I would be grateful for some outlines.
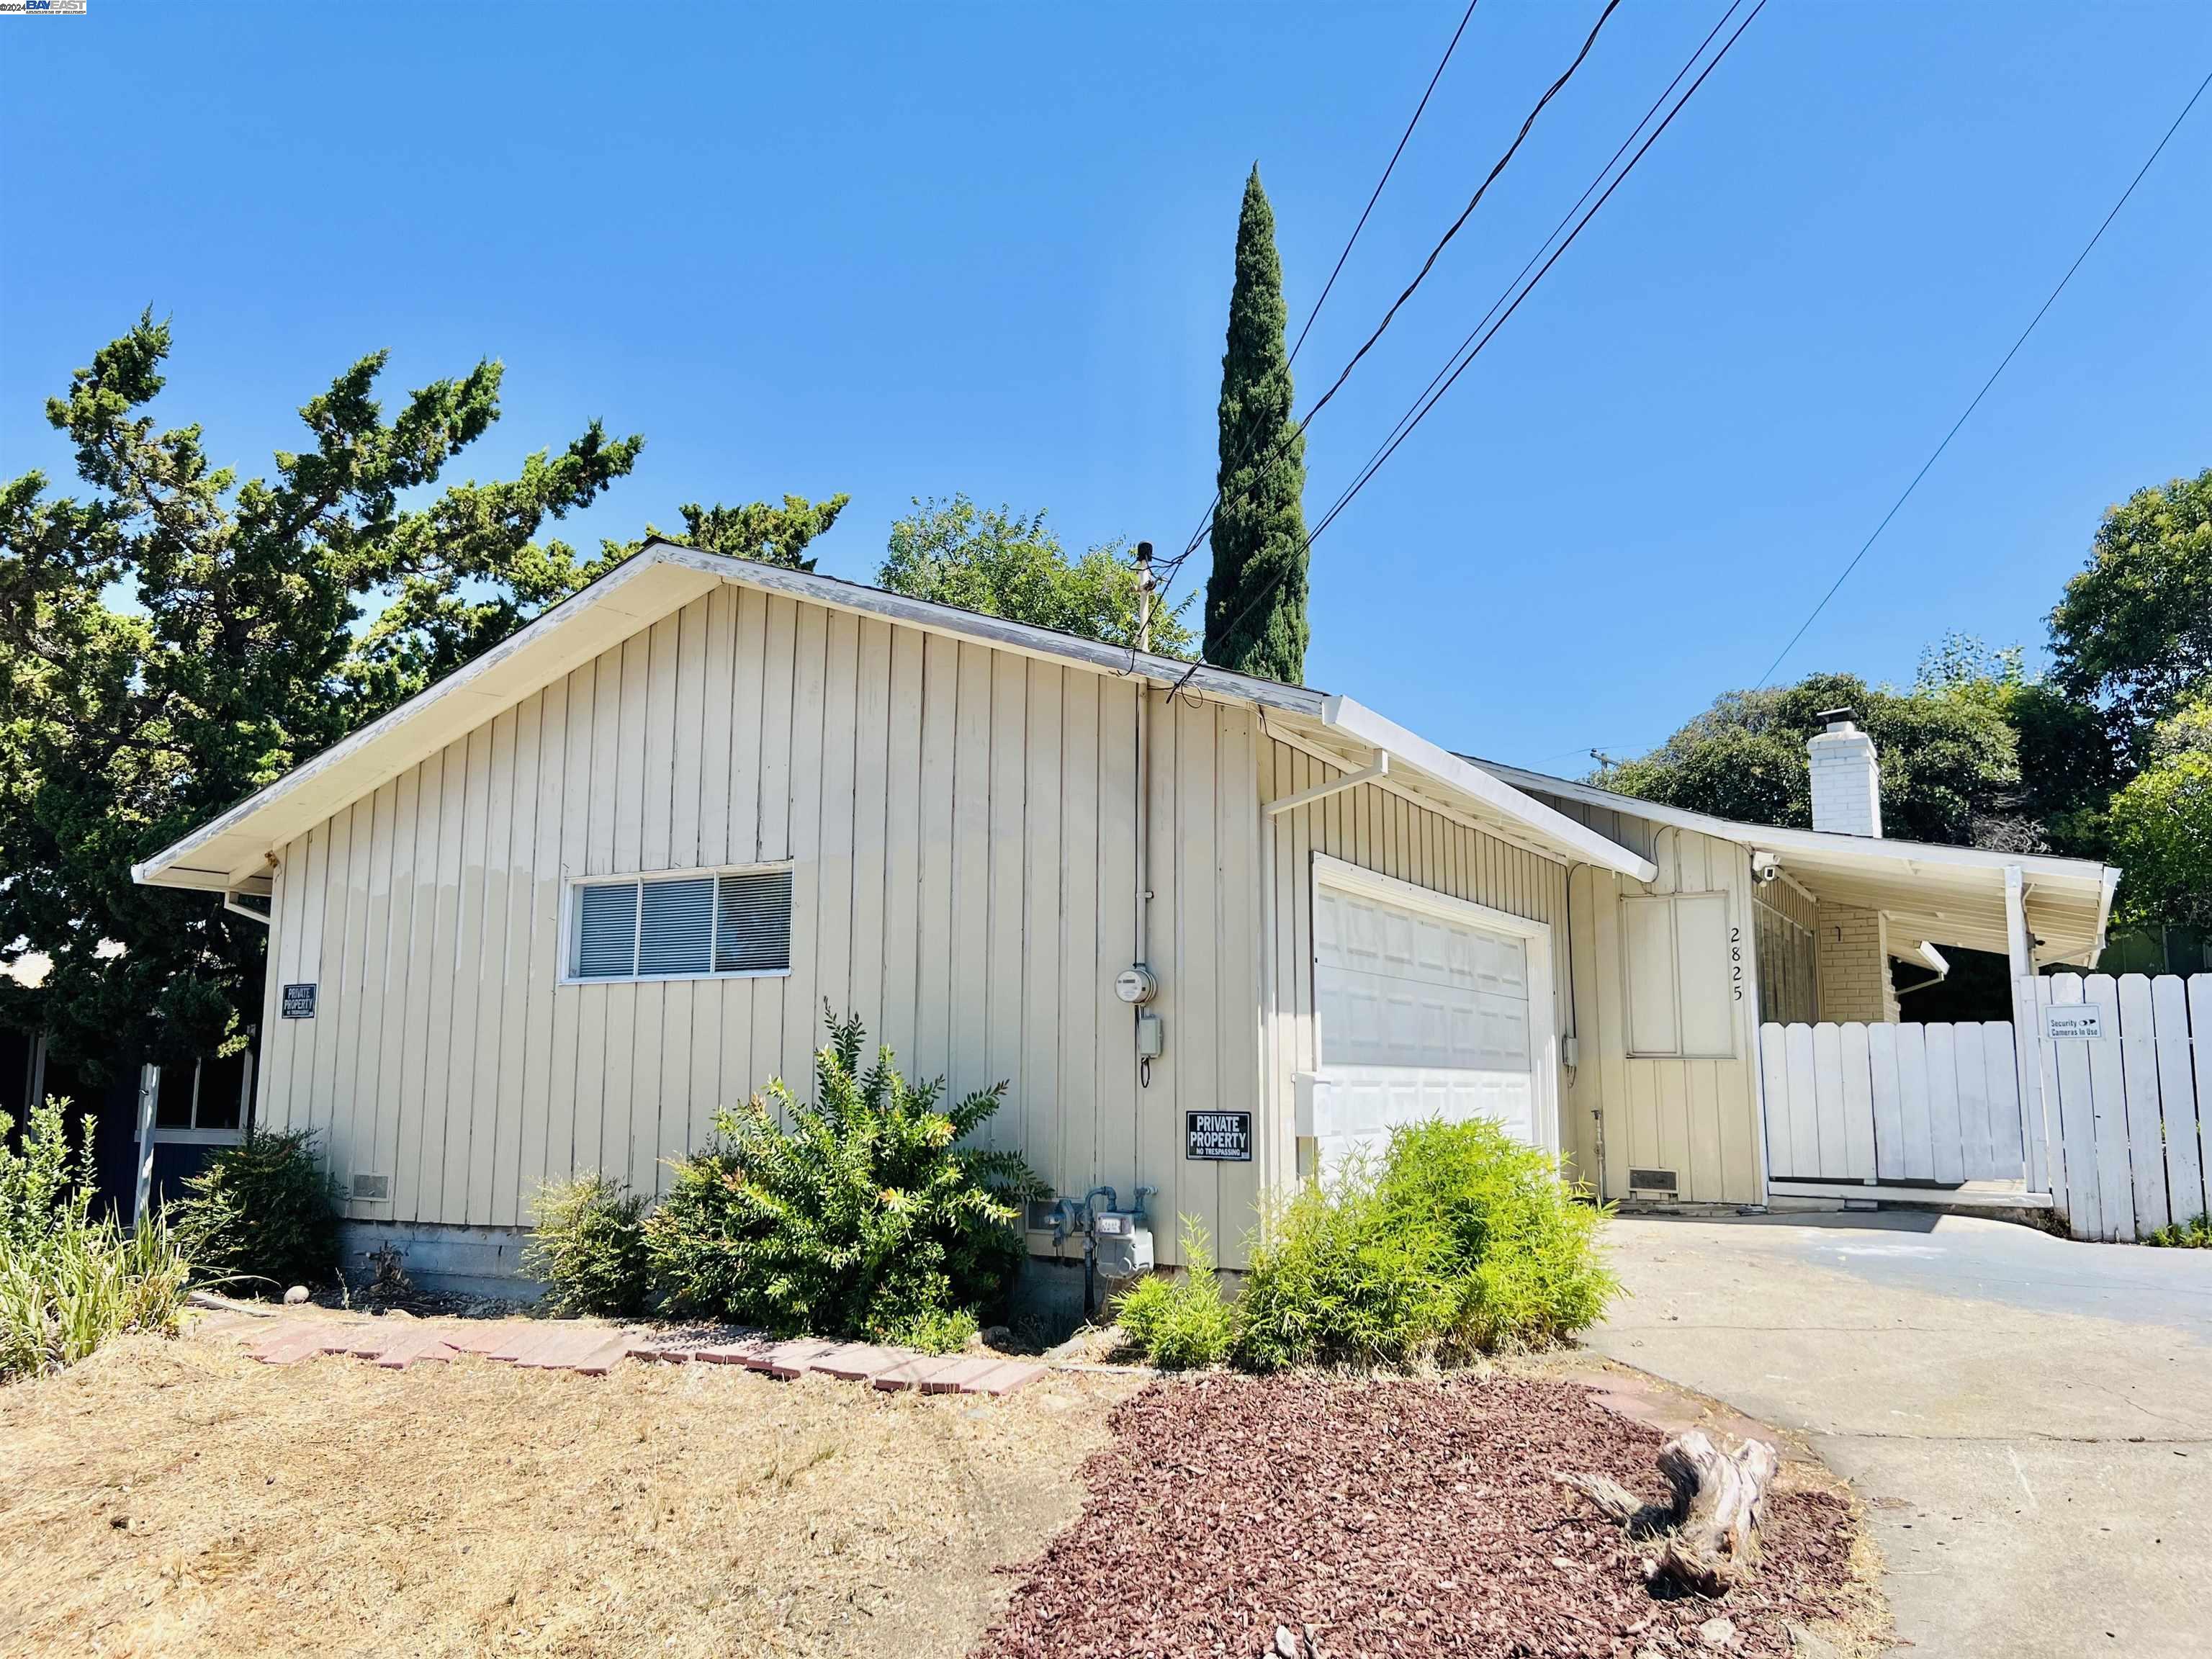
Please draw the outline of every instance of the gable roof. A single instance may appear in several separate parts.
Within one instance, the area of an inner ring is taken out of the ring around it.
[[[1544,797],[1691,830],[1777,854],[1785,872],[1824,902],[1886,911],[1911,939],[2003,953],[2008,948],[2004,902],[2005,870],[2018,866],[2027,888],[2027,915],[2041,962],[2092,963],[2102,951],[2119,870],[2096,861],[1757,824],[1721,818],[1503,764],[1482,761],[1484,769],[1516,787]]]
[[[146,884],[221,892],[267,892],[267,868],[274,850],[526,697],[726,581],[1082,668],[1172,686],[1189,673],[1189,690],[1205,696],[1274,712],[1370,753],[1385,753],[1456,805],[1555,857],[1580,859],[1648,881],[1656,872],[1646,859],[1473,763],[1342,697],[1166,657],[908,597],[825,575],[732,558],[654,539],[616,569],[544,613],[500,644],[131,869],[134,879]]]

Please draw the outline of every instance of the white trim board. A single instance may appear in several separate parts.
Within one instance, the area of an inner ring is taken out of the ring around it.
[[[1658,877],[1656,864],[1601,834],[1559,812],[1495,774],[1401,726],[1349,698],[1334,695],[1326,699],[1323,722],[1426,774],[1512,822],[1528,826],[1553,844],[1581,854],[1586,860],[1647,884]]]
[[[1769,1200],[1797,1198],[1919,1204],[1957,1209],[2041,1209],[2054,1207],[2054,1196],[1996,1182],[1969,1182],[1955,1187],[1923,1187],[1777,1177],[1768,1182]]]

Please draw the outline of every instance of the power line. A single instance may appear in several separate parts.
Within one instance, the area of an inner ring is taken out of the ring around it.
[[[1763,688],[1845,582],[1953,441],[2070,282],[2212,82],[2212,73],[2208,73],[2074,261],[1963,411],[1869,537],[1767,668],[1753,690]]]
[[[1514,157],[1542,112],[1570,81],[1593,49],[1599,34],[1622,0],[1607,0],[1607,4],[1573,60],[1542,94],[1516,135],[1456,218],[1431,250],[1419,271],[1388,309],[1381,321],[1354,353],[1335,380],[1310,410],[1298,428],[1303,431],[1336,394],[1426,277],[1446,247],[1463,227],[1488,190]]]
[[[1399,434],[1469,345],[1473,343],[1607,176],[1645,128],[1743,3],[1743,0],[1732,0],[1729,5],[1578,197],[1442,366],[1362,466],[1372,465]]]
[[[1470,0],[1414,111],[1322,289],[1289,353],[1288,362],[1293,364],[1319,313],[1325,303],[1419,121],[1480,1]]]
[[[1433,391],[1424,395],[1394,436],[1340,496],[1315,533],[1336,517],[1426,416],[1533,291],[1662,135],[1762,9],[1767,0],[1759,0],[1751,11],[1589,210],[1504,310],[1472,343],[1464,345],[1440,385],[1432,380]]]
[[[1293,364],[1418,125],[1474,14],[1480,0],[1470,0],[1392,154],[1288,354],[1285,365]],[[1159,562],[1167,575],[1158,597],[1164,601],[1180,574],[1181,568],[1203,538],[1222,500],[1219,486],[1182,552]],[[1242,468],[1249,459],[1249,447],[1238,458],[1231,471]]]
[[[1313,306],[1287,358],[1286,366],[1295,360],[1424,112],[1480,1],[1470,0],[1413,114],[1341,252],[1322,290]],[[1180,575],[1182,566],[1200,544],[1222,502],[1223,486],[1219,485],[1182,551],[1159,563],[1166,576],[1158,598],[1164,602]],[[1251,457],[1248,445],[1229,471],[1242,468]],[[1288,441],[1279,434],[1278,445]]]
[[[1263,458],[1257,471],[1263,472],[1291,441],[1303,435],[1323,407],[1334,397],[1425,278],[1446,247],[1463,227],[1488,190],[1515,156],[1543,111],[1569,82],[1591,52],[1598,35],[1622,0],[1607,0],[1602,12],[1571,62],[1543,94],[1525,118],[1515,137],[1492,167],[1458,216],[1433,246],[1417,274],[1392,303],[1381,321],[1353,354],[1329,386],[1301,418],[1279,434],[1271,452]],[[1225,501],[1226,483],[1221,484],[1182,550],[1164,563],[1169,571],[1170,585],[1183,562],[1194,553]],[[1231,472],[1243,466],[1249,457],[1241,457]]]
[[[1438,403],[1577,238],[1671,124],[1763,9],[1768,0],[1759,0],[1571,230],[1486,331],[1448,361],[1449,373],[1430,383],[1433,390],[1424,394],[1409,416],[1402,416],[1395,434],[1342,492],[1322,519],[1304,538],[1297,553],[1305,553]],[[1234,631],[1284,579],[1280,570],[1257,590],[1228,623],[1227,631]],[[1178,690],[1200,665],[1195,664],[1177,683]]]

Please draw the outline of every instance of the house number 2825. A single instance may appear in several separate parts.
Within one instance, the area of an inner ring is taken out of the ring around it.
[[[1730,970],[1734,1000],[1741,1001],[1743,995],[1742,975],[1742,956],[1740,926],[1730,927]]]

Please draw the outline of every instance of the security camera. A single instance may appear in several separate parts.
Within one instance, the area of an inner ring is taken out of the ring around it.
[[[1753,879],[1762,884],[1772,883],[1780,877],[1781,868],[1778,855],[1766,850],[1754,850],[1751,855],[1750,866]]]

